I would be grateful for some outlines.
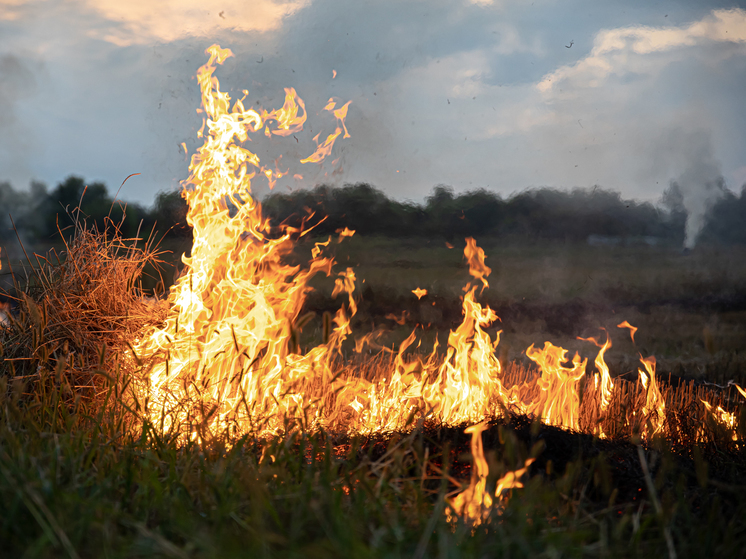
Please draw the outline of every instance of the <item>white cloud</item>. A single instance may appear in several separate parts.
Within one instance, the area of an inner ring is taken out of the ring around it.
[[[661,66],[644,64],[645,55],[668,52],[687,47],[700,46],[715,42],[726,43],[746,44],[746,11],[739,9],[715,11],[703,19],[684,27],[662,27],[636,26],[601,31],[596,36],[593,49],[588,56],[571,66],[564,66],[545,76],[537,86],[540,91],[547,93],[554,92],[563,86],[582,87],[599,87],[612,75],[620,75],[632,72],[642,72],[651,73]]]
[[[290,0],[284,1],[262,0],[160,0],[84,0],[89,9],[98,13],[114,24],[107,28],[91,30],[91,35],[121,46],[157,42],[169,42],[188,37],[210,36],[225,30],[263,32],[277,29],[282,23],[283,19],[308,4],[308,0]]]

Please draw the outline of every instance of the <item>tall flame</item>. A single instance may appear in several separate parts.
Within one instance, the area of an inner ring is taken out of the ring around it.
[[[213,72],[233,53],[214,44],[207,51],[210,60],[196,73],[202,95],[204,143],[192,157],[189,176],[182,193],[188,204],[187,222],[193,227],[194,240],[190,256],[184,256],[185,272],[169,292],[170,312],[163,326],[142,335],[133,346],[135,357],[149,368],[147,395],[151,418],[159,416],[166,430],[177,422],[193,424],[196,430],[231,427],[240,432],[252,418],[268,418],[267,430],[277,429],[283,413],[297,415],[315,404],[302,385],[317,379],[308,374],[330,358],[330,349],[336,347],[348,332],[346,313],[341,308],[335,319],[336,327],[330,343],[302,357],[290,353],[288,343],[293,325],[298,318],[309,279],[318,272],[331,273],[332,260],[316,252],[307,269],[285,264],[282,259],[292,248],[290,228],[278,238],[270,237],[268,223],[251,193],[251,179],[262,166],[259,156],[242,146],[250,134],[265,128],[271,134],[285,136],[301,130],[306,119],[305,107],[293,88],[287,88],[283,108],[269,112],[246,109],[241,98],[232,104],[229,94],[221,91]],[[355,276],[345,275],[339,291],[351,291]]]

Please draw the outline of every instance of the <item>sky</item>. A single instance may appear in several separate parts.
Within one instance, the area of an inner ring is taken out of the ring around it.
[[[207,59],[205,49],[215,42],[235,53],[216,71],[222,88],[240,98],[249,91],[246,103],[270,109],[282,106],[285,87],[294,87],[305,102],[309,117],[305,130],[294,138],[257,139],[253,145],[266,162],[282,156],[278,167],[292,170],[274,188],[284,190],[367,181],[394,198],[421,202],[437,184],[451,185],[456,192],[485,188],[505,196],[531,187],[588,188],[598,185],[637,199],[657,201],[671,180],[680,180],[695,192],[699,184],[720,177],[736,193],[746,181],[746,9],[738,3],[682,0],[611,1],[595,0],[127,0],[0,0],[0,179],[24,189],[35,179],[52,187],[70,174],[105,183],[113,193],[131,173],[139,173],[122,187],[120,198],[149,205],[159,191],[175,189],[188,175],[188,157],[200,144],[199,90],[193,75]],[[329,98],[350,103],[347,124],[351,137],[337,142],[331,159],[322,165],[298,163],[315,150],[313,136],[333,131],[334,122],[322,110]],[[266,186],[255,179],[255,192],[266,192]]]

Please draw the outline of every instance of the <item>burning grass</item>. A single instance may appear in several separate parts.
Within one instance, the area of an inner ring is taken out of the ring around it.
[[[61,255],[54,252],[28,259],[23,271],[25,278],[14,274],[14,290],[8,297],[15,301],[18,312],[8,314],[7,322],[0,327],[0,357],[8,385],[22,386],[30,398],[38,398],[50,384],[64,386],[65,399],[97,400],[102,394],[105,375],[121,376],[132,372],[132,360],[124,357],[128,346],[143,327],[163,321],[166,308],[155,300],[144,297],[138,287],[145,265],[157,263],[158,255],[150,242],[139,248],[137,241],[120,238],[115,226],[103,232],[86,227],[84,220],[76,223],[75,232]]]

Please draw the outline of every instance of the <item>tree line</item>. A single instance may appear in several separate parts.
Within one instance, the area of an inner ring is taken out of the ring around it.
[[[470,236],[479,237],[490,236],[529,241],[557,240],[569,242],[586,242],[591,238],[618,240],[652,240],[663,243],[679,244],[683,242],[687,214],[683,207],[678,186],[673,182],[658,204],[624,199],[620,193],[599,188],[565,191],[547,188],[530,189],[504,198],[494,192],[478,190],[457,194],[449,186],[437,185],[423,203],[393,200],[369,184],[359,183],[336,188],[323,185],[290,193],[272,193],[262,201],[264,212],[276,228],[285,225],[306,229],[312,226],[317,235],[332,234],[347,227],[361,234],[400,237],[434,236],[448,240]],[[8,183],[0,183],[0,241],[7,241],[16,236],[40,242],[49,242],[70,230],[76,218],[102,230],[116,225],[124,237],[147,236],[154,228],[160,235],[187,238],[192,234],[186,223],[186,204],[178,192],[160,192],[152,207],[114,201],[103,182],[86,183],[82,177],[70,176],[51,190],[41,183],[33,183],[28,191],[17,191]],[[746,244],[746,188],[746,184],[739,194],[726,190],[709,209],[699,241],[723,244]]]
[[[18,235],[24,241],[48,243],[60,238],[60,233],[66,237],[72,233],[76,221],[97,227],[100,231],[117,228],[124,238],[146,237],[154,229],[168,236],[188,237],[192,234],[186,223],[186,205],[179,192],[162,192],[157,195],[154,205],[148,209],[140,204],[116,200],[112,197],[104,183],[99,182],[87,183],[81,176],[70,176],[50,190],[42,183],[33,181],[28,191],[15,190],[9,182],[0,182],[0,241],[7,242]]]

